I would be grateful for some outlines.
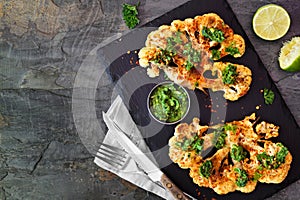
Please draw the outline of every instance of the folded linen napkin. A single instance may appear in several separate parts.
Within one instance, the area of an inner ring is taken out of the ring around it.
[[[140,169],[135,161],[131,157],[126,165],[120,170],[97,158],[93,161],[100,167],[115,174],[124,179],[140,187],[161,197],[167,199],[173,199],[171,195],[160,185],[158,183],[154,182]],[[154,162],[156,163],[155,160],[136,125],[132,119],[128,110],[127,109],[120,96],[118,96],[114,101],[109,109],[106,114],[114,121],[127,133],[129,138]],[[110,129],[108,131],[104,139],[103,143],[118,147],[120,147],[120,145],[117,140],[118,139],[114,137]]]

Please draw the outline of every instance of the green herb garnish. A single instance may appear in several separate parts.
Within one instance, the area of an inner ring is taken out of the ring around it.
[[[175,44],[176,46],[176,44],[173,37],[169,37],[168,39],[167,37],[167,43],[166,50],[170,52],[174,52],[172,53],[176,54]]]
[[[187,151],[191,149],[192,148],[192,144],[196,141],[198,137],[196,136],[193,137],[189,139],[185,138],[183,142],[178,142],[178,146],[181,148],[183,149],[181,150]]]
[[[192,45],[192,43],[190,42],[184,44],[183,40],[181,39],[181,35],[182,33],[178,31],[171,37],[166,38],[166,42],[167,42],[166,48],[164,51],[168,52],[169,55],[171,54],[172,56],[177,55],[182,55],[185,60],[186,60],[185,65],[185,67],[189,72],[194,66],[195,68],[194,63],[197,63],[201,61],[201,53],[193,48]],[[155,57],[159,59],[154,59],[156,60],[161,61],[161,56],[157,56]],[[164,62],[166,61],[162,62],[165,64],[169,64],[169,62]],[[170,56],[167,56],[168,59]],[[182,45],[182,46],[178,46],[178,45]]]
[[[132,5],[124,3],[123,6],[122,15],[123,13],[123,19],[128,28],[132,29],[133,28],[140,22],[137,16],[138,16],[138,11],[137,9],[140,4],[140,1],[138,4],[134,5]]]
[[[189,139],[186,139],[182,142],[177,142],[176,145],[182,149],[182,150],[187,151],[195,150],[198,155],[202,150],[203,148],[203,144],[204,140],[200,138],[196,135],[195,136]]]
[[[152,60],[156,63],[162,63],[166,65],[167,65],[172,62],[172,58],[176,55],[174,52],[162,49],[159,49],[161,50],[157,52],[155,56]]]
[[[228,64],[224,70],[222,72],[222,80],[224,84],[234,84],[235,82],[235,81],[237,74],[236,70],[237,68],[236,66],[229,64]]]
[[[259,170],[263,170],[263,166],[261,165],[259,165],[257,169]]]
[[[224,131],[224,127],[223,127],[219,129],[218,129],[214,132],[215,136],[215,146],[217,149],[221,149],[225,144],[225,139],[227,135]]]
[[[191,62],[196,62],[196,63],[201,61],[200,52],[194,49],[191,49],[190,53],[190,57],[189,60],[193,61]]]
[[[280,143],[276,144],[281,147],[279,151],[277,152],[275,156],[272,156],[265,153],[267,152],[264,152],[260,154],[257,155],[257,159],[261,164],[264,168],[269,169],[276,169],[283,163],[285,163],[285,159],[288,153],[288,149]]]
[[[243,149],[244,148],[235,144],[232,145],[234,146],[232,146],[230,154],[232,159],[237,161],[239,162],[245,159],[247,155],[247,152]]]
[[[274,92],[271,90],[266,88],[265,87],[263,91],[263,95],[265,102],[265,104],[270,105],[273,103],[275,96]]]
[[[270,169],[272,168],[274,156],[267,155],[266,152],[264,152],[260,154],[257,154],[257,160],[261,163],[264,168]]]
[[[179,45],[183,42],[181,38],[181,35],[182,33],[178,31],[178,32],[175,33],[175,36],[169,37],[165,40],[167,40],[167,44],[166,49],[167,50],[176,54],[177,52],[176,48],[174,47],[179,44]]]
[[[253,181],[255,181],[259,180],[262,176],[263,175],[257,172],[255,172],[253,179]]]
[[[206,178],[209,178],[212,172],[212,170],[213,166],[211,161],[209,160],[206,161],[200,166],[199,171],[200,175]]]
[[[248,178],[247,174],[245,170],[238,168],[236,168],[233,170],[239,174],[239,176],[236,181],[236,185],[239,187],[243,187],[246,186],[247,182],[248,182]]]
[[[288,153],[288,149],[280,143],[276,144],[282,148],[277,153],[275,157],[276,157],[276,162],[278,162],[280,164],[285,162],[285,157],[286,157]]]
[[[196,150],[196,154],[197,152],[198,154],[202,151],[203,147],[203,144],[204,140],[199,138],[196,140],[195,141],[192,145],[192,150]]]
[[[214,28],[211,28],[203,27],[202,31],[202,35],[207,38],[208,38],[213,41],[215,41],[219,43],[223,42],[224,38],[225,39],[222,31]]]
[[[189,71],[194,67],[193,63],[192,63],[189,61],[187,61],[185,65],[185,68]]]
[[[179,143],[179,147],[183,148],[182,149],[182,150],[187,151],[189,150],[187,149],[189,149],[191,144],[193,143],[194,139],[193,138],[191,139],[187,139],[183,141],[185,142]]]
[[[220,59],[220,53],[222,53],[218,50],[214,49],[212,49],[212,59],[216,59],[216,60]]]
[[[181,34],[183,34],[179,31],[178,30],[175,34],[175,36],[173,38],[174,42],[178,44],[181,44],[182,43]]]
[[[235,125],[227,124],[224,125],[224,130],[227,131],[231,131],[235,133],[236,132],[236,128],[237,128]]]
[[[192,47],[192,43],[188,43],[184,45],[183,55],[186,57],[187,61],[186,60],[186,65],[185,65],[187,70],[189,71],[190,70],[194,67],[194,64],[192,63],[197,63],[201,61],[201,56],[200,52],[196,50]]]
[[[230,46],[225,48],[225,52],[228,52],[230,55],[234,56],[236,54],[240,54],[239,49],[237,47],[233,47],[232,43]]]

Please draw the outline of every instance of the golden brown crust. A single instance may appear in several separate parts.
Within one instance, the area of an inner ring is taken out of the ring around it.
[[[279,127],[273,124],[264,121],[254,126],[256,118],[254,112],[251,116],[247,116],[242,120],[229,122],[225,124],[235,128],[222,129],[226,135],[224,146],[215,152],[213,156],[205,158],[207,151],[213,147],[216,140],[214,132],[205,134],[206,131],[220,128],[224,125],[206,126],[200,126],[198,118],[194,118],[192,124],[183,123],[178,125],[175,129],[174,136],[169,139],[169,155],[172,161],[178,164],[181,168],[190,169],[190,176],[196,184],[202,187],[207,187],[212,188],[217,194],[226,194],[230,192],[239,191],[246,193],[250,193],[255,189],[257,182],[268,183],[281,183],[286,177],[289,171],[292,160],[292,155],[288,150],[283,162],[276,167],[273,167],[276,165],[266,166],[259,160],[258,155],[265,154],[272,157],[273,161],[276,162],[278,152],[285,148],[281,143],[274,143],[264,139],[278,136]],[[195,137],[203,140],[201,153],[190,147],[184,149],[182,144]],[[231,155],[232,150],[235,145],[239,146],[248,152],[246,157],[241,160],[234,160]],[[210,177],[204,177],[199,171],[201,166],[209,160],[212,165]],[[240,175],[236,170],[237,168],[243,170],[247,176],[247,180],[246,184],[241,186],[237,184]]]

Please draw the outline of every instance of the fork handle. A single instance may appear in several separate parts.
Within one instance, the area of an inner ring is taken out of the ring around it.
[[[161,182],[166,190],[167,190],[172,194],[175,199],[176,200],[192,200],[192,199],[186,196],[172,181],[164,174],[161,177]]]

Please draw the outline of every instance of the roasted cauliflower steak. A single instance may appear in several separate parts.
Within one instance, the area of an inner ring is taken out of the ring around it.
[[[178,164],[182,169],[189,169],[189,174],[195,183],[202,187],[208,187],[213,189],[216,193],[221,195],[236,191],[240,191],[244,193],[249,193],[254,190],[258,182],[265,183],[281,183],[286,177],[289,171],[292,160],[292,156],[288,149],[280,142],[275,143],[266,139],[278,136],[279,127],[273,124],[263,121],[254,126],[257,121],[254,112],[251,116],[246,116],[243,120],[228,122],[222,125],[206,126],[199,125],[199,118],[194,118],[191,124],[183,123],[176,126],[174,136],[169,139],[169,156],[173,162]],[[210,158],[207,154],[212,151],[216,151]],[[208,134],[208,130],[213,131]]]
[[[225,56],[230,55],[236,58],[242,56],[245,51],[245,43],[243,38],[239,35],[234,33],[232,29],[215,13],[209,13],[193,18],[188,18],[183,21],[179,20],[175,20],[169,25],[162,25],[156,30],[149,33],[144,47],[138,53],[140,66],[147,68],[147,73],[149,77],[158,77],[162,69],[169,79],[183,86],[193,90],[197,88],[203,91],[206,88],[212,89],[212,91],[224,91],[224,98],[229,100],[234,101],[243,96],[249,91],[252,80],[252,74],[250,69],[245,66],[237,64],[218,62],[213,62]],[[205,75],[209,70],[214,77],[210,78]]]

